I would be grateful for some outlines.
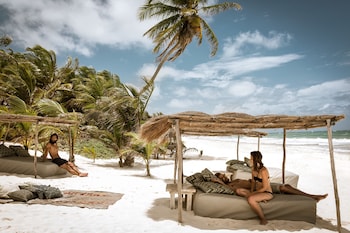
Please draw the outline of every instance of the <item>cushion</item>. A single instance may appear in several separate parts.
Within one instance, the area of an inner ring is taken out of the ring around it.
[[[26,202],[30,200],[35,198],[35,195],[31,192],[27,190],[22,189],[12,192],[8,193],[8,196],[15,201],[21,201]]]
[[[245,162],[243,161],[238,160],[234,159],[230,160],[226,162],[227,165],[240,164],[245,164]]]
[[[205,180],[202,174],[202,173],[197,172],[197,173],[194,174],[190,176],[186,177],[186,180],[193,185],[194,183],[206,181]]]
[[[27,190],[38,196],[39,199],[50,199],[62,197],[63,195],[59,189],[57,188],[45,185],[34,185],[30,184],[28,185],[24,185],[18,186],[21,188],[19,189]]]
[[[196,182],[198,183],[194,183],[193,185],[201,190],[206,193],[213,193],[230,194],[235,194],[234,191],[227,186],[214,182]]]
[[[247,166],[250,167],[251,167],[250,160],[250,158],[244,157],[244,161]]]
[[[247,172],[251,172],[251,168],[243,164],[233,164],[228,166],[230,167],[230,168],[234,170],[241,170]]]
[[[8,193],[19,190],[19,188],[17,184],[0,184],[0,198],[7,199],[9,198]]]
[[[30,156],[29,152],[22,147],[23,146],[12,145],[8,147],[13,150],[14,150],[16,155],[20,157],[30,157]]]
[[[209,169],[205,168],[201,173],[202,174],[205,181],[210,181],[213,179],[211,178],[216,178],[216,177]]]
[[[9,148],[5,145],[4,144],[0,144],[0,157],[7,157],[16,156],[16,155],[15,151]]]

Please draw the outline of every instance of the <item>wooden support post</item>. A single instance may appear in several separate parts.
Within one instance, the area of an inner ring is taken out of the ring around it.
[[[285,171],[286,155],[286,130],[284,127],[283,132],[283,155],[282,170],[282,183],[285,184]]]
[[[237,160],[239,160],[239,147],[240,139],[240,135],[238,135],[237,138]]]
[[[180,129],[179,119],[176,119],[175,122],[175,127],[177,144],[177,148],[176,153],[177,151],[178,165],[178,178],[177,182],[178,194],[178,222],[181,223],[182,223],[182,190],[183,182],[182,184],[183,172],[183,157],[182,150],[183,152],[182,145]]]
[[[335,200],[336,204],[337,224],[337,229],[339,233],[341,232],[341,222],[340,207],[340,203],[338,191],[337,182],[336,171],[335,166],[334,155],[334,151],[333,147],[332,138],[331,121],[330,119],[327,119],[328,138],[329,148],[330,158],[332,175],[334,191]]]
[[[34,177],[37,178],[37,159],[38,143],[39,143],[38,138],[38,130],[39,132],[38,122],[36,122],[35,129],[35,146],[34,161]]]
[[[258,136],[258,151],[260,151],[260,136]]]
[[[72,132],[73,134],[71,127],[68,128],[69,140],[69,161],[73,163],[75,162],[74,151],[74,147],[72,137]]]

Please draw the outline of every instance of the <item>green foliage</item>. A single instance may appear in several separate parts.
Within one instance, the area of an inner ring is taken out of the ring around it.
[[[75,146],[76,150],[77,153],[92,159],[96,158],[97,159],[107,159],[116,158],[116,152],[112,149],[107,147],[104,143],[97,139],[91,138],[87,139],[86,138],[78,140]]]

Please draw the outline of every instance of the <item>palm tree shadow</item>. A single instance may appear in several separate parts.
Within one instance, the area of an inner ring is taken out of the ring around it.
[[[182,210],[182,225],[185,225],[204,230],[217,230],[224,229],[231,230],[270,231],[268,230],[276,231],[280,231],[284,230],[292,232],[294,231],[309,230],[313,228],[320,229],[327,229],[333,231],[337,231],[337,226],[328,221],[318,217],[315,225],[307,222],[297,221],[275,220],[269,220],[268,224],[263,226],[259,224],[257,219],[243,220],[225,219],[215,218],[196,216],[193,211],[188,211]],[[161,221],[168,220],[178,222],[178,209],[170,209],[169,198],[160,198],[154,200],[153,205],[147,212],[147,216],[155,221]],[[350,233],[348,229],[342,228],[342,232],[346,233]]]

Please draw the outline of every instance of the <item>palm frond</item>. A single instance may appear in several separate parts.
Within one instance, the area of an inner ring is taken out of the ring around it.
[[[202,30],[205,32],[206,38],[207,38],[209,43],[211,47],[211,56],[214,56],[216,53],[218,49],[218,40],[214,33],[208,24],[203,20],[201,22],[202,26]]]
[[[227,10],[232,9],[241,10],[242,8],[239,4],[231,2],[226,2],[222,3],[209,6],[205,6],[200,9],[200,11],[201,11],[207,15],[211,16],[222,12]]]

